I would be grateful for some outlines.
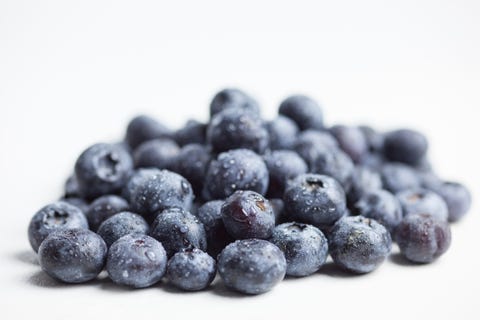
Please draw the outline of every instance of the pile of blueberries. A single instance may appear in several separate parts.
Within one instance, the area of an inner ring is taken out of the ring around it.
[[[33,216],[28,229],[29,240],[43,270],[54,279],[69,283],[80,283],[95,279],[103,269],[116,284],[139,288],[151,286],[163,279],[179,289],[193,291],[207,288],[218,274],[227,288],[246,294],[257,294],[269,291],[286,276],[303,277],[316,272],[325,264],[328,254],[339,268],[357,274],[369,273],[379,267],[390,253],[394,240],[405,258],[414,263],[429,263],[447,251],[451,241],[449,222],[459,221],[470,208],[471,194],[462,184],[440,180],[432,170],[427,159],[428,142],[424,135],[414,130],[404,129],[383,133],[366,126],[325,126],[321,107],[309,97],[298,95],[289,97],[280,104],[278,117],[270,121],[263,121],[257,101],[239,89],[225,89],[215,95],[210,106],[210,120],[207,124],[192,120],[175,132],[148,116],[138,116],[129,122],[124,141],[117,143],[98,143],[85,150],[75,163],[74,174],[66,181],[64,197],[44,207]]]

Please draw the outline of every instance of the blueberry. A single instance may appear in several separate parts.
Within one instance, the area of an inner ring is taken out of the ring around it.
[[[113,195],[106,195],[98,198],[91,203],[88,210],[86,214],[89,224],[91,230],[96,231],[102,222],[115,214],[120,212],[129,210],[129,205],[127,201],[123,198],[119,196]]]
[[[188,120],[185,126],[175,132],[174,137],[175,141],[181,146],[184,146],[188,144],[194,144],[192,143],[204,145],[206,142],[206,135],[207,125],[198,121],[194,120]]]
[[[387,162],[386,160],[381,153],[368,153],[360,160],[359,165],[369,168],[376,171],[381,171],[381,170],[386,163]]]
[[[231,195],[237,190],[251,190],[259,193],[265,196],[269,182],[269,174],[265,163],[261,157],[250,150],[244,149],[239,149],[219,154],[216,160],[213,160],[210,164],[205,178],[203,195],[205,199],[210,200],[219,199],[223,199]]]
[[[187,210],[191,207],[193,199],[193,192],[190,183],[183,177],[175,173],[165,170],[152,170],[135,177],[136,181],[131,184],[137,187],[132,187],[130,195],[130,200],[131,210],[135,212],[143,215],[147,218],[151,217],[165,209],[175,207],[182,208]]]
[[[317,271],[326,261],[328,254],[328,241],[322,232],[314,226],[295,222],[292,222],[279,225],[275,228],[270,241],[281,249],[285,256],[287,263],[287,267],[286,274],[291,276],[300,277],[311,275]]]
[[[301,130],[311,129],[315,129],[320,130],[324,128],[323,119],[323,114],[321,109],[317,102],[310,98],[306,96],[302,95],[295,95],[289,97],[283,101],[280,105],[279,109],[279,113],[293,120],[298,125]]]
[[[67,203],[76,207],[81,210],[84,215],[86,215],[89,209],[89,204],[85,199],[78,197],[69,197],[67,198],[62,198],[57,201],[59,201]]]
[[[245,110],[252,113],[259,114],[260,110],[257,102],[251,97],[244,92],[238,89],[228,88],[217,93],[212,100],[210,106],[210,111],[211,117],[225,110],[230,108],[234,109]]]
[[[275,223],[276,225],[281,224],[281,223],[286,221],[287,219],[285,211],[285,205],[283,199],[277,198],[272,198],[274,199],[269,199],[270,204],[272,208],[275,218]]]
[[[116,214],[105,220],[99,227],[97,232],[104,240],[108,247],[109,247],[116,241],[122,237],[129,234],[147,234],[149,231],[149,226],[147,223],[140,215],[125,211]]]
[[[292,179],[299,175],[307,172],[308,170],[306,163],[297,153],[287,150],[277,150],[279,151],[274,151],[265,155],[264,158],[269,174],[269,186],[267,194],[271,197],[282,197],[288,180]]]
[[[129,234],[120,238],[112,244],[108,251],[106,269],[111,280],[117,284],[124,285],[136,288],[142,288],[151,286],[160,281],[164,275],[166,270],[167,260],[166,252],[161,243],[153,238],[143,234]]]
[[[357,127],[352,126],[336,125],[331,128],[330,131],[336,139],[340,147],[354,162],[358,163],[365,155],[368,151],[368,146],[367,141],[363,132]]]
[[[110,144],[100,143],[92,146],[85,150],[76,161],[75,168],[75,172],[80,192],[84,197],[92,199],[107,194],[114,194],[120,191],[127,182],[133,171],[133,162],[130,154],[121,147],[116,144]]]
[[[51,233],[41,244],[38,252],[39,262],[42,269],[51,277],[58,280],[69,283],[82,283],[94,279],[102,270],[104,266],[107,252],[107,247],[101,237],[91,231],[84,229],[62,229]]]
[[[292,148],[296,139],[299,129],[295,122],[288,118],[280,115],[273,120],[266,123],[266,127],[269,135],[270,143],[270,149],[275,150],[288,149]]]
[[[235,239],[244,239],[253,238],[266,239],[270,237],[275,226],[275,216],[272,208],[269,202],[261,195],[253,191],[246,191],[240,190],[228,197],[223,205],[221,210],[223,222],[228,233]]]
[[[383,151],[384,138],[384,134],[379,132],[368,126],[362,125],[363,126],[359,126],[359,129],[363,134],[367,143],[368,151],[371,153],[379,153]]]
[[[207,140],[215,152],[224,152],[232,149],[243,148],[250,149],[258,153],[263,153],[268,148],[269,140],[268,133],[261,118],[256,114],[241,109],[231,108],[215,115],[210,122],[207,131]]]
[[[431,191],[425,189],[419,188],[405,190],[400,192],[396,195],[402,207],[404,216],[411,214],[429,214],[434,217],[441,220],[448,221],[448,209],[447,205],[443,199],[437,194]]]
[[[376,269],[385,259],[389,254],[391,250],[392,242],[390,234],[383,226],[372,219],[360,216],[354,217],[344,217],[335,224],[330,233],[329,242],[330,253],[335,264],[346,270],[356,273],[367,273]]]
[[[70,176],[69,176],[67,180],[65,181],[64,190],[64,198],[81,198],[81,194],[76,176],[74,174]]]
[[[418,263],[429,263],[436,259],[447,251],[451,242],[451,233],[449,225],[446,221],[438,220],[427,214],[412,214],[405,217],[396,229],[395,239],[399,247],[402,254],[410,261]]]
[[[197,291],[202,290],[208,287],[214,279],[216,274],[216,263],[214,259],[206,253],[196,248],[191,248],[174,254],[173,256],[168,262],[166,275],[170,283],[181,290],[192,291]]]
[[[382,224],[388,231],[392,233],[403,218],[402,208],[399,201],[394,195],[387,191],[377,189],[379,190],[372,190],[362,195],[353,208],[354,213],[361,215],[367,218],[373,219]]]
[[[460,220],[469,210],[471,206],[472,199],[470,191],[463,185],[459,183],[453,182],[444,182],[434,190],[443,198],[447,205],[448,209],[448,221],[454,222]]]
[[[351,183],[347,193],[347,197],[348,203],[350,207],[353,205],[366,193],[377,190],[382,188],[382,184],[381,177],[378,173],[373,170],[363,166],[357,166],[354,170],[351,179]]]
[[[298,176],[290,182],[287,186],[284,197],[285,207],[287,213],[291,219],[310,224],[320,228],[324,228],[332,225],[346,213],[346,200],[344,191],[339,183],[334,179],[328,176],[313,174],[304,174]]]
[[[354,165],[351,159],[343,151],[334,149],[329,150],[324,148],[324,151],[317,154],[317,157],[314,162],[310,168],[310,172],[330,176],[336,179],[343,187],[346,191],[350,188],[352,177],[354,170]]]
[[[195,194],[200,194],[203,188],[206,172],[211,159],[211,154],[205,147],[199,144],[188,144],[181,149],[175,161],[175,171],[187,179],[192,185]]]
[[[140,115],[132,119],[128,125],[125,139],[129,146],[134,149],[145,141],[162,138],[171,137],[172,131],[154,119],[148,116],[144,115]]]
[[[286,260],[284,255],[278,247],[268,241],[259,239],[248,239],[246,240],[239,240],[227,246],[221,253],[218,260],[218,271],[226,287],[247,294],[260,294],[269,291],[283,279],[286,273]]]
[[[418,177],[420,181],[420,186],[423,188],[434,191],[438,192],[439,187],[441,186],[443,182],[435,173],[431,172],[423,172],[419,171],[418,173]]]
[[[136,168],[146,168],[171,169],[176,160],[176,156],[177,156],[180,150],[177,144],[173,140],[169,139],[157,139],[153,140],[150,140],[143,143],[136,148],[133,154],[134,163]]]
[[[170,208],[160,213],[153,222],[150,235],[162,243],[169,257],[175,253],[184,249],[191,248],[197,248],[205,251],[207,247],[207,242],[205,230],[203,226],[196,217],[191,214],[190,213],[177,208]]]
[[[157,174],[159,170],[155,168],[141,168],[134,171],[134,172],[123,189],[121,193],[122,197],[128,200],[129,202],[131,198],[134,191],[137,187],[143,183],[144,179],[145,179],[150,176]]]
[[[383,166],[381,170],[382,182],[384,188],[393,193],[408,189],[416,188],[420,186],[420,180],[418,176],[415,171],[411,167],[404,165],[400,163],[388,163]]]
[[[199,208],[196,216],[203,225],[206,233],[207,241],[207,251],[211,256],[215,257],[230,243],[234,241],[234,240],[226,231],[222,218],[222,212],[221,212],[224,201],[220,200],[216,200],[207,202],[200,207]]]
[[[428,142],[425,136],[417,131],[406,129],[391,131],[385,135],[384,146],[384,153],[387,158],[392,161],[405,163],[410,165],[414,165],[420,162],[427,152],[428,146]]]
[[[32,248],[36,253],[41,244],[48,235],[54,231],[59,230],[78,228],[88,229],[88,222],[81,210],[74,206],[62,201],[58,201],[41,208],[31,219],[28,229],[28,237]]]
[[[338,144],[334,137],[330,133],[312,130],[306,130],[298,135],[297,139],[294,144],[293,148],[305,161],[309,167],[313,167],[318,155],[338,148]]]

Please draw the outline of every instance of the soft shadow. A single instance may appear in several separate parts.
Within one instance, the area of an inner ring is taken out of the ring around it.
[[[339,278],[352,278],[364,276],[364,274],[358,274],[354,273],[344,270],[332,262],[327,262],[327,263],[323,265],[317,273],[317,274],[321,274],[332,277]]]
[[[423,266],[426,264],[417,263],[410,261],[404,257],[401,253],[395,253],[390,255],[389,260],[394,263],[401,266],[412,266],[416,267]]]
[[[227,288],[221,281],[218,281],[211,286],[212,288],[212,292],[213,294],[221,297],[232,298],[247,298],[254,297],[257,295],[249,295],[240,293]]]
[[[52,278],[42,271],[38,271],[34,273],[34,274],[27,278],[27,283],[28,283],[35,286],[45,288],[64,288],[72,285],[64,283],[58,281]]]
[[[34,265],[38,266],[39,264],[37,257],[37,256],[33,251],[29,250],[23,250],[25,251],[18,252],[13,255],[13,257],[17,260],[26,264]]]
[[[107,278],[102,279],[98,280],[101,282],[99,287],[102,290],[114,292],[122,292],[124,293],[131,292],[148,289],[149,288],[134,288],[123,285],[116,284],[107,277]]]
[[[43,271],[38,271],[33,274],[27,278],[26,282],[31,285],[43,288],[63,288],[61,289],[69,288],[73,288],[83,286],[100,286],[104,283],[109,281],[109,279],[103,278],[98,278],[82,283],[65,283],[54,279],[47,274]]]

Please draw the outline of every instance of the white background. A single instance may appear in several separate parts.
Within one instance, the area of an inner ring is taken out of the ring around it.
[[[145,111],[175,128],[191,117],[207,120],[207,105],[215,91],[225,86],[238,86],[258,97],[268,118],[273,116],[282,97],[297,92],[310,94],[322,103],[328,123],[369,123],[382,129],[404,126],[422,129],[431,140],[431,157],[441,176],[465,182],[477,198],[479,194],[480,137],[480,1],[475,1],[256,1],[10,1],[0,0],[0,246],[0,319],[122,319],[153,318],[198,319],[304,319],[308,318],[403,319],[479,319],[478,293],[480,288],[479,217],[476,204],[464,220],[453,226],[453,243],[450,251],[434,264],[425,266],[404,266],[390,260],[368,276],[350,276],[336,272],[331,266],[310,278],[284,281],[271,292],[262,296],[244,297],[227,293],[218,284],[207,292],[183,294],[161,286],[134,291],[117,288],[105,280],[90,284],[71,286],[58,285],[41,273],[28,244],[26,230],[30,217],[43,205],[57,198],[78,154],[93,142],[121,139],[129,117]]]

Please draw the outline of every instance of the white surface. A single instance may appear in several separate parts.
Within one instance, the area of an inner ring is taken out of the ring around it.
[[[479,1],[332,1],[322,4],[318,1],[236,1],[164,1],[2,1],[0,7],[0,191],[2,221],[0,225],[0,319],[130,319],[138,318],[213,319],[270,319],[274,314],[279,319],[326,318],[385,319],[480,319],[478,301],[480,260],[478,250],[479,217],[476,205],[465,220],[453,227],[453,243],[450,251],[435,264],[420,267],[402,266],[388,260],[378,271],[366,276],[354,277],[335,273],[331,267],[307,279],[284,281],[270,293],[255,297],[230,296],[217,288],[207,292],[189,294],[171,293],[161,286],[145,290],[129,291],[116,288],[107,281],[75,286],[57,286],[42,274],[33,262],[26,235],[27,223],[37,209],[60,196],[62,184],[77,156],[85,147],[95,142],[121,138],[128,118],[137,113],[147,112],[174,126],[182,124],[189,117],[207,119],[207,105],[213,93],[221,87],[236,85],[255,95],[263,105],[265,116],[272,117],[280,100],[292,92],[303,92],[316,97],[324,106],[327,122],[368,123],[381,128],[409,126],[424,130],[431,140],[433,162],[444,177],[464,181],[478,198],[479,171],[480,5]]]

